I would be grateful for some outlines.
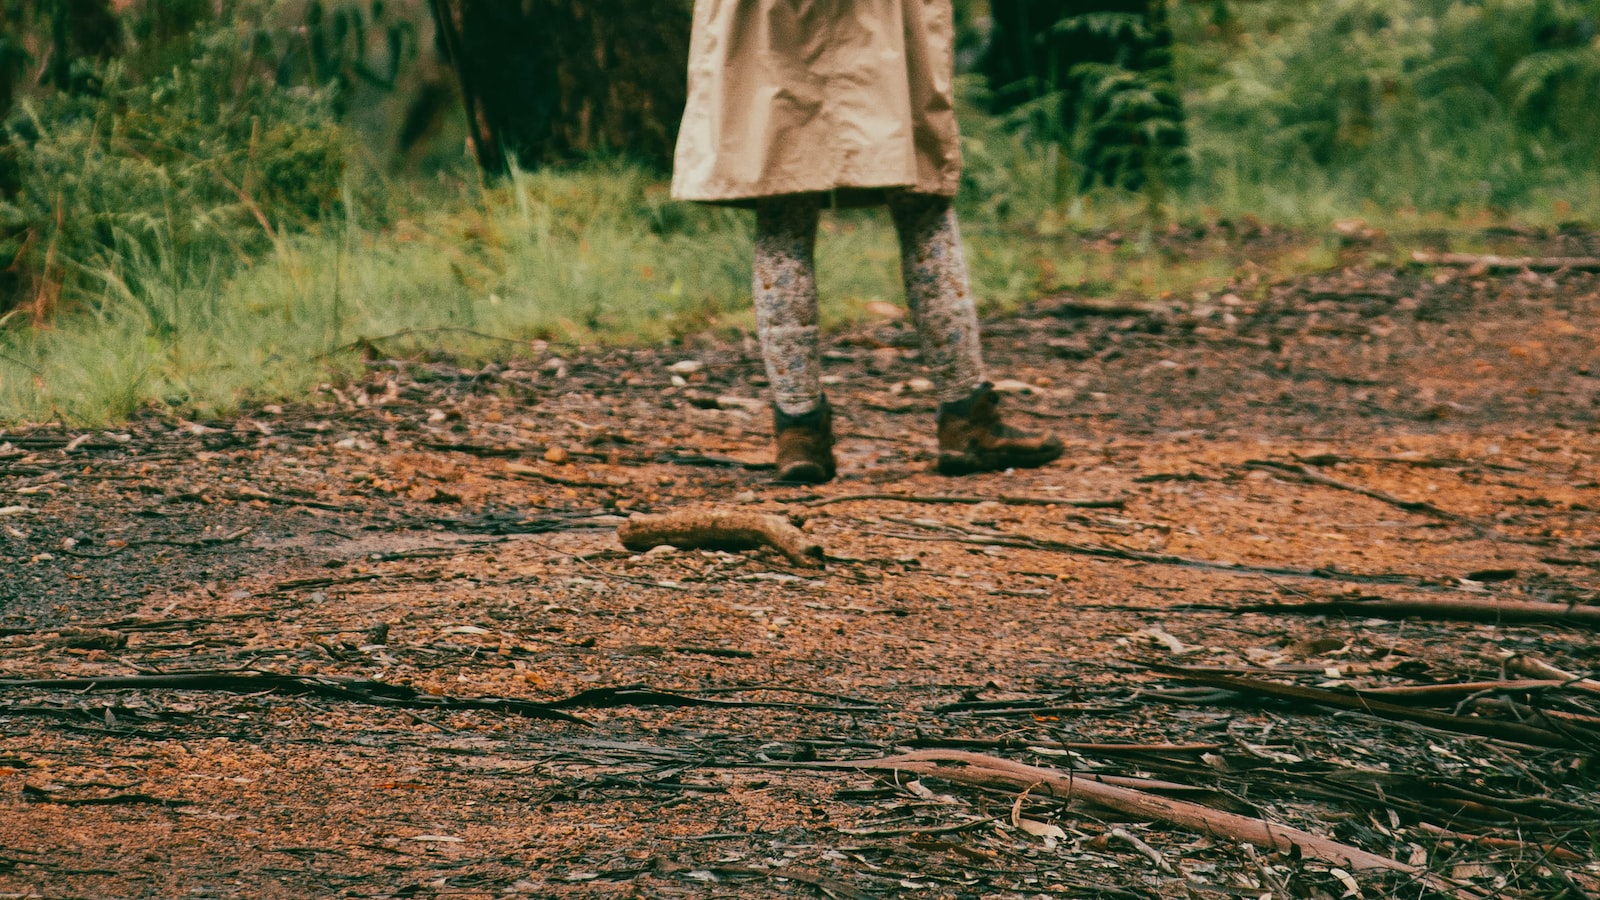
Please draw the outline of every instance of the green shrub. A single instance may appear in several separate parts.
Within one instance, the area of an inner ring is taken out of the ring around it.
[[[78,306],[113,301],[123,291],[107,289],[128,277],[122,261],[130,254],[168,260],[173,272],[245,264],[284,233],[316,223],[338,200],[344,169],[344,143],[323,93],[308,89],[279,90],[268,65],[253,54],[246,29],[222,26],[206,31],[190,44],[194,55],[159,76],[139,80],[118,62],[104,67],[98,94],[54,93],[23,101],[6,125],[18,190],[0,209],[0,223],[12,237],[12,262],[38,279],[33,293]]]
[[[1188,12],[1180,39],[1180,77],[1189,87],[1197,172],[1217,195],[1239,190],[1242,202],[1270,202],[1265,195],[1276,188],[1298,194],[1318,187],[1356,204],[1443,210],[1520,207],[1541,196],[1591,184],[1600,155],[1600,111],[1592,101],[1600,89],[1600,4],[1588,0],[1328,0],[1312,4],[1234,4],[1229,40],[1216,40],[1201,13]]]

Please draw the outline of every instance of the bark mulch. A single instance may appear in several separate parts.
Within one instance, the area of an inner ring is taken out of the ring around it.
[[[1300,897],[1600,897],[1600,656],[1600,437],[1599,275],[1577,268],[1435,259],[1403,268],[1356,267],[1274,283],[1250,275],[1199,301],[1050,297],[985,327],[990,362],[1015,422],[1059,431],[1068,453],[1048,469],[947,479],[931,474],[933,408],[908,325],[890,320],[833,338],[826,360],[841,438],[841,478],[820,488],[772,484],[759,362],[745,341],[620,350],[546,346],[484,369],[391,354],[377,337],[365,378],[214,423],[149,416],[113,432],[0,431],[0,896],[79,897]],[[800,550],[622,546],[618,526],[639,514],[766,522]],[[1512,240],[1507,256],[1571,255],[1552,235]]]

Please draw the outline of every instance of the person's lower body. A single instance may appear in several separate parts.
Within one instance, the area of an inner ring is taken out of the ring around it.
[[[996,395],[984,375],[977,318],[954,210],[948,197],[899,191],[887,192],[887,203],[899,237],[906,296],[938,398],[938,471],[948,475],[1043,465],[1062,454],[1061,442],[1052,435],[1022,432],[1000,422]],[[753,288],[759,336],[773,398],[778,480],[820,483],[835,475],[830,407],[822,389],[814,255],[815,235],[824,198],[819,195],[790,195],[763,199],[757,203]]]

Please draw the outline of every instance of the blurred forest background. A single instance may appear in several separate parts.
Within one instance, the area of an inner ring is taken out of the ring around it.
[[[144,410],[196,419],[297,395],[379,357],[427,354],[469,362],[526,351],[534,343],[683,340],[748,331],[749,214],[671,202],[666,187],[688,36],[689,1],[431,0],[0,0],[0,422],[112,423]],[[1299,271],[1345,260],[1350,229],[1472,242],[1489,225],[1581,226],[1600,215],[1600,0],[991,0],[956,0],[966,175],[960,203],[977,289],[994,310],[1059,290],[1187,301],[1225,283],[1241,263],[1223,247],[1202,257],[1162,255],[1157,236],[1268,226],[1296,236],[1273,266]],[[830,217],[819,253],[828,322],[850,321],[899,291],[895,249],[883,218],[868,210]]]

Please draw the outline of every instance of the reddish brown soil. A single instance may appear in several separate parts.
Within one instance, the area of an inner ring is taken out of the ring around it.
[[[1017,423],[1058,430],[1069,450],[1043,470],[945,479],[930,474],[932,401],[907,384],[920,375],[911,331],[895,322],[836,338],[827,363],[843,432],[840,479],[817,489],[769,484],[758,362],[743,344],[608,351],[548,348],[540,357],[472,371],[439,362],[375,359],[364,381],[225,422],[138,421],[119,433],[0,431],[0,896],[85,897],[535,896],[1306,897],[1443,895],[1400,876],[1353,871],[1140,817],[1006,791],[811,765],[934,747],[962,747],[1048,767],[1176,782],[1176,796],[1302,828],[1476,887],[1482,896],[1596,897],[1600,697],[1583,683],[1473,688],[1405,700],[1446,719],[1420,722],[1209,684],[1149,664],[1215,667],[1262,682],[1337,690],[1521,679],[1506,658],[1532,655],[1578,675],[1595,672],[1594,620],[1540,623],[1259,608],[1348,598],[1565,603],[1592,614],[1600,581],[1599,276],[1356,268],[1220,296],[1196,309],[1100,307],[1059,297],[987,326],[987,348]],[[826,569],[795,568],[770,551],[623,551],[614,530],[624,514],[709,507],[785,512],[826,546]]]

